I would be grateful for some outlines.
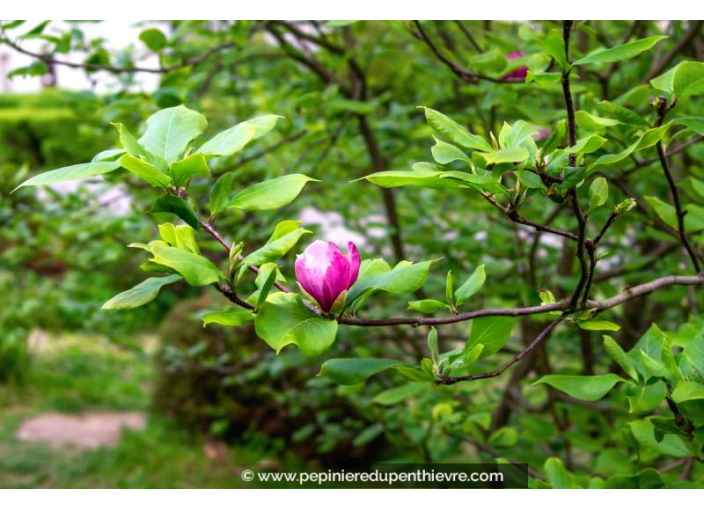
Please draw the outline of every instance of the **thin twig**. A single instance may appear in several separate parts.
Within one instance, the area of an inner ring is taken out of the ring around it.
[[[95,71],[106,71],[118,74],[139,72],[161,74],[167,73],[187,67],[198,65],[212,56],[218,53],[231,48],[237,47],[237,43],[232,41],[216,46],[195,57],[185,60],[181,63],[168,66],[155,68],[135,66],[118,66],[88,63],[86,62],[80,63],[61,60],[39,53],[33,52],[22,47],[5,37],[0,37],[0,43],[4,43],[20,53],[40,60],[47,64],[64,66],[65,67]]]
[[[491,378],[497,377],[528,354],[543,341],[547,338],[554,328],[566,318],[562,316],[552,322],[538,334],[536,338],[524,349],[520,353],[513,357],[496,370],[490,372],[454,377],[447,377],[438,382],[438,384],[447,385],[455,384],[460,382]]]
[[[681,242],[690,257],[694,269],[697,274],[703,273],[696,254],[687,236],[684,220],[687,211],[683,209],[680,201],[679,192],[671,171],[667,157],[661,140],[656,145],[658,155],[662,168],[667,180],[672,196],[678,224],[678,231]],[[659,127],[663,121],[668,112],[674,105],[668,106],[665,98],[661,96],[658,100],[658,115],[654,127]]]

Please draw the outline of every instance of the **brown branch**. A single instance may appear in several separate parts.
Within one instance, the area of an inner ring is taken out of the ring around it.
[[[524,349],[520,353],[513,357],[496,370],[490,372],[454,377],[447,377],[437,382],[441,385],[452,385],[460,382],[477,380],[497,377],[523,358],[527,355],[549,336],[553,329],[566,318],[562,316],[552,322],[538,334],[536,338]]]
[[[22,47],[5,37],[0,37],[0,43],[4,43],[20,53],[38,59],[47,64],[94,71],[105,71],[118,74],[123,73],[132,73],[137,72],[163,74],[184,68],[198,65],[212,56],[218,53],[231,48],[237,47],[237,43],[231,41],[214,47],[195,57],[186,60],[181,63],[163,67],[156,68],[152,68],[136,66],[118,66],[98,64],[70,62],[58,59],[39,53],[33,52]]]
[[[587,262],[586,255],[586,219],[580,206],[577,189],[573,188],[570,193],[572,207],[578,226],[577,256],[580,264],[580,278],[571,298],[570,302],[575,307],[589,279],[590,267]],[[577,139],[577,129],[575,113],[570,83],[570,69],[563,70],[561,80],[567,117],[568,143],[570,147],[575,146]],[[565,49],[565,61],[569,66],[570,56],[570,37],[573,21],[566,19],[563,23],[563,38]],[[569,167],[576,167],[577,154],[571,153],[569,157]],[[596,264],[592,247],[589,252],[592,266]]]
[[[483,53],[483,50],[471,33],[467,27],[459,20],[455,20],[455,24],[458,26],[461,31],[478,52]]]
[[[303,53],[289,44],[278,30],[276,26],[271,23],[267,25],[267,30],[277,41],[282,50],[291,58],[305,66],[315,74],[326,84],[331,84],[336,83],[334,75],[327,70],[319,61],[311,56],[303,54]],[[349,92],[350,91],[341,85],[340,90]]]
[[[617,306],[638,296],[647,294],[663,288],[677,285],[690,286],[704,284],[704,275],[700,274],[695,276],[676,276],[674,275],[658,278],[649,282],[631,287],[613,297],[597,301],[587,300],[585,306],[589,309],[593,308],[600,312]]]
[[[511,209],[505,214],[514,222],[529,226],[540,232],[546,232],[551,233],[574,241],[578,241],[581,239],[578,235],[571,232],[548,226],[550,225],[541,224],[525,218],[520,215],[515,209]],[[585,238],[583,243],[590,244],[593,242]]]
[[[582,297],[582,306],[588,298],[594,279],[597,262],[597,255],[596,250],[598,245],[601,241],[608,230],[619,215],[616,211],[613,211],[595,238],[593,244],[586,246],[589,258],[589,267]]]
[[[667,180],[672,196],[677,218],[679,238],[690,258],[695,271],[698,275],[702,273],[698,258],[688,238],[684,221],[687,211],[682,208],[678,189],[672,174],[666,154],[661,140],[656,145],[658,155],[662,168]],[[658,115],[654,127],[659,127],[662,123],[666,115],[673,105],[668,106],[664,97],[658,98]]]
[[[509,81],[505,81],[469,71],[457,63],[446,57],[443,53],[432,41],[423,28],[419,21],[414,20],[413,23],[417,31],[412,31],[413,35],[425,43],[438,60],[447,66],[458,78],[471,83],[475,83],[480,80],[488,81],[499,84],[508,83],[513,83]]]

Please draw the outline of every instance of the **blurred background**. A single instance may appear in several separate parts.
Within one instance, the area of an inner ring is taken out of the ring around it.
[[[124,122],[134,133],[154,110],[181,104],[202,112],[210,120],[207,136],[259,114],[274,113],[285,117],[274,132],[241,153],[214,161],[214,173],[233,171],[240,186],[293,172],[305,173],[323,181],[307,188],[293,205],[274,212],[232,212],[218,226],[231,240],[243,240],[252,248],[268,238],[274,223],[299,218],[314,232],[312,239],[355,240],[365,258],[424,260],[443,256],[424,290],[426,295],[443,295],[447,270],[466,278],[482,262],[491,276],[473,307],[506,306],[539,302],[535,288],[548,281],[557,295],[575,284],[570,271],[552,271],[564,256],[562,242],[545,234],[539,246],[543,264],[535,281],[526,278],[520,255],[530,248],[522,231],[490,214],[489,206],[474,195],[404,187],[402,193],[379,189],[353,180],[380,169],[409,169],[413,162],[431,160],[432,136],[418,107],[421,104],[440,110],[486,136],[507,121],[529,119],[538,128],[550,130],[564,117],[560,88],[459,81],[405,22],[289,22],[265,26],[257,22],[4,22],[0,42],[0,487],[230,487],[239,476],[238,465],[251,462],[310,461],[328,465],[354,460],[472,461],[510,451],[522,460],[542,462],[546,451],[561,452],[569,439],[596,457],[602,444],[592,432],[605,424],[592,422],[566,439],[546,413],[504,414],[489,425],[503,386],[494,382],[420,392],[415,384],[399,385],[382,376],[364,385],[341,387],[316,376],[322,359],[306,359],[295,348],[285,349],[278,357],[248,328],[203,327],[200,316],[227,305],[212,289],[172,285],[144,308],[116,313],[99,310],[106,300],[141,281],[139,252],[126,245],[156,238],[155,219],[147,213],[154,191],[118,174],[9,194],[22,180],[43,171],[88,161],[98,152],[118,145],[112,122]],[[432,39],[473,69],[499,81],[519,67],[546,63],[541,40],[557,24],[530,22],[454,22],[427,25]],[[425,356],[425,332],[410,328],[345,329],[325,357],[382,356],[416,361]],[[582,109],[607,98],[648,112],[648,92],[632,87],[650,73],[674,45],[664,43],[657,56],[626,63],[605,81],[593,80],[573,85]],[[688,38],[694,22],[594,22],[577,32],[578,44],[585,48],[616,44],[632,29],[640,37],[662,33]],[[665,307],[681,301],[686,290],[673,290],[633,308],[628,329],[631,345],[656,316],[675,329],[687,309]],[[559,361],[579,370],[587,341],[553,342],[560,346]],[[380,296],[366,313],[372,316],[402,314],[407,301]],[[656,259],[651,266],[631,271],[606,291],[651,275],[673,263]],[[441,339],[448,346],[466,339],[467,325],[443,329]],[[596,470],[629,469],[627,459],[613,455]],[[494,434],[486,447],[466,438],[477,427]],[[701,37],[675,51],[701,59]],[[517,328],[507,353],[531,335],[530,324]],[[192,196],[206,201],[209,182],[194,182]],[[224,259],[217,244],[199,239],[205,252]],[[664,184],[644,178],[637,186],[664,191]],[[630,263],[631,253],[617,253],[613,268]],[[704,160],[701,146],[685,156],[699,162]],[[282,267],[291,279],[293,254]],[[590,356],[599,361],[604,355],[596,345]]]

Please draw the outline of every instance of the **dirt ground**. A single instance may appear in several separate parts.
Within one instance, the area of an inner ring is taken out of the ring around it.
[[[94,449],[104,446],[114,446],[119,442],[123,429],[142,430],[146,424],[145,416],[141,413],[135,412],[91,412],[80,415],[53,413],[44,413],[32,418],[24,420],[17,430],[16,435],[18,440],[32,442],[44,442],[55,448],[70,444],[83,449]]]

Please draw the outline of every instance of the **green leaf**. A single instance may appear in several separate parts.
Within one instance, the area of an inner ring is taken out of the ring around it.
[[[700,136],[704,136],[704,117],[682,117],[672,121],[673,124],[681,125],[685,126],[693,131]]]
[[[646,130],[631,146],[616,154],[609,154],[599,157],[592,168],[595,168],[611,165],[622,161],[630,156],[634,152],[651,147],[658,143],[665,135],[670,126],[669,124],[657,128]]]
[[[146,122],[146,129],[144,135],[139,139],[139,143],[150,153],[166,161],[169,165],[183,156],[190,142],[202,133],[207,126],[207,121],[204,116],[182,105],[161,110],[152,115]]]
[[[155,187],[166,189],[172,184],[172,179],[163,173],[154,166],[146,161],[131,155],[132,154],[125,154],[119,159],[119,164],[142,180]]]
[[[489,437],[488,442],[489,446],[502,447],[507,447],[514,446],[517,442],[518,436],[517,432],[514,428],[508,427],[502,427],[497,430]]]
[[[257,308],[263,304],[273,287],[278,275],[278,266],[274,263],[267,263],[260,266],[255,282],[258,289],[258,294],[256,304]]]
[[[673,228],[677,229],[678,227],[677,214],[675,208],[661,200],[660,198],[652,196],[645,196],[645,200],[652,206],[659,218]]]
[[[668,378],[675,382],[681,381],[684,377],[673,352],[673,341],[671,337],[667,336],[663,339],[662,352],[662,362],[668,372]]]
[[[482,344],[484,347],[481,353],[482,358],[488,357],[496,353],[505,345],[509,338],[512,330],[515,324],[516,318],[510,317],[494,316],[496,317],[481,317],[472,320],[471,330],[464,351],[468,352],[477,345]]]
[[[309,230],[294,227],[301,222],[290,222],[281,222],[277,227],[277,231],[282,224],[287,228],[285,235],[275,232],[271,239],[262,247],[256,250],[245,257],[243,262],[246,264],[252,264],[258,266],[268,262],[271,262],[285,255],[298,241],[303,235],[311,233]],[[293,230],[287,230],[293,225]]]
[[[112,172],[120,168],[120,163],[115,161],[110,162],[97,162],[85,163],[62,168],[37,175],[17,186],[13,192],[20,188],[27,186],[31,186],[48,185],[73,180],[80,179]]]
[[[601,331],[618,331],[622,328],[619,325],[608,321],[588,320],[578,321],[578,325],[582,330]]]
[[[533,126],[524,121],[520,120],[514,123],[513,125],[506,122],[503,125],[498,138],[500,147],[506,149],[520,147],[528,148],[528,144],[534,143],[532,136],[538,134],[538,130]]]
[[[209,203],[211,216],[215,216],[225,210],[229,201],[229,197],[232,187],[233,177],[233,173],[226,173],[217,180],[211,189],[209,199]]]
[[[660,360],[656,360],[651,357],[645,352],[641,350],[640,353],[642,359],[642,363],[648,376],[652,376],[662,378],[669,378],[669,372],[664,365]]]
[[[373,403],[387,406],[394,405],[420,394],[428,391],[429,387],[427,383],[412,382],[401,386],[383,391],[375,396],[372,400]]]
[[[548,32],[543,45],[545,52],[553,58],[562,69],[566,69],[567,67],[565,46],[563,36],[560,31],[553,29]]]
[[[125,149],[111,149],[102,151],[94,156],[91,162],[99,162],[114,161],[118,159],[118,157],[126,153]]]
[[[336,113],[342,112],[349,113],[354,113],[360,115],[371,115],[375,110],[375,105],[371,103],[355,100],[347,99],[339,97],[334,98],[326,101],[325,105],[331,112]]]
[[[611,127],[622,124],[620,120],[597,116],[585,111],[581,110],[576,112],[575,117],[578,128],[583,131],[590,132],[604,132],[608,127]]]
[[[202,286],[212,284],[218,282],[224,278],[221,272],[209,260],[204,257],[182,249],[156,244],[152,246],[153,257],[150,261],[173,269],[184,277],[189,284],[195,286]]]
[[[398,171],[382,171],[371,174],[363,178],[372,183],[382,187],[389,188],[407,186],[417,186],[443,190],[461,187],[462,183],[449,179],[442,178],[446,173],[442,167],[433,168],[425,165],[414,165],[414,169],[410,171],[406,170]]]
[[[17,68],[7,74],[7,78],[11,79],[17,76],[43,76],[48,74],[49,70],[48,66],[44,62],[40,61],[34,61],[28,66]]]
[[[398,366],[394,368],[400,375],[406,379],[416,382],[435,382],[435,377],[431,374],[421,369],[416,367],[404,366]]]
[[[677,384],[672,394],[673,401],[677,403],[694,400],[704,399],[704,385],[693,381],[679,381]]]
[[[152,213],[170,213],[177,216],[195,229],[199,229],[199,224],[197,216],[189,201],[174,195],[162,195],[153,204],[149,212]]]
[[[202,316],[203,326],[204,327],[210,324],[217,324],[230,327],[238,327],[253,321],[255,317],[252,311],[233,307],[222,311],[215,311],[206,313]]]
[[[405,366],[405,363],[394,359],[380,358],[337,358],[327,360],[320,369],[318,376],[323,376],[333,380],[336,383],[348,386],[352,384],[358,384],[367,380],[372,376],[380,373],[395,367]]]
[[[635,380],[637,379],[637,371],[633,362],[614,339],[604,334],[604,347],[607,353],[624,371],[628,375]]]
[[[423,286],[427,278],[430,267],[435,260],[426,261],[413,264],[407,261],[401,261],[392,269],[380,259],[376,259],[376,269],[374,273],[365,272],[369,262],[363,263],[358,280],[350,290],[348,297],[349,303],[364,293],[371,293],[378,290],[396,294],[406,294],[414,292]]]
[[[146,151],[139,143],[130,131],[121,123],[111,123],[117,129],[121,144],[127,153],[137,158],[143,157],[147,158],[148,155]]]
[[[662,357],[663,344],[665,340],[665,336],[655,323],[651,326],[632,349],[628,352],[628,356],[638,371],[642,376],[645,381],[650,377],[650,372],[643,362],[643,353],[654,360],[660,362]]]
[[[298,220],[285,220],[277,224],[271,236],[267,241],[267,243],[271,243],[295,231],[300,227],[302,221]]]
[[[485,265],[483,264],[476,268],[472,275],[455,291],[454,295],[457,306],[460,306],[470,297],[480,290],[484,284],[486,279],[485,269]]]
[[[229,202],[228,206],[240,209],[254,211],[276,209],[292,202],[297,197],[308,182],[320,182],[303,174],[292,174],[268,180],[245,189],[236,194],[234,198]]]
[[[621,474],[616,474],[608,478],[605,484],[600,488],[609,489],[663,489],[669,487],[667,483],[662,479],[662,475],[654,468],[646,468],[633,475]]]
[[[544,469],[547,482],[556,489],[568,489],[572,487],[570,475],[565,468],[561,459],[555,457],[551,457],[544,463]]]
[[[172,275],[163,277],[150,277],[136,286],[113,297],[102,306],[102,309],[109,310],[119,310],[136,308],[144,305],[154,300],[162,287],[176,282],[182,280],[182,277],[178,275]]]
[[[647,129],[650,128],[650,123],[640,115],[633,111],[622,106],[604,100],[599,103],[600,108],[607,111],[611,115],[619,122],[627,125],[636,126]]]
[[[194,229],[188,225],[175,226],[173,223],[163,223],[158,226],[160,235],[163,241],[174,247],[186,250],[200,255],[200,250],[195,239]],[[147,245],[138,245],[138,243],[134,243],[130,246],[136,245],[141,248],[145,249],[151,253],[151,246]]]
[[[694,369],[698,371],[701,376],[704,376],[704,327],[687,343],[683,353],[684,357]]]
[[[186,185],[192,177],[201,176],[206,177],[210,175],[210,169],[208,165],[207,160],[201,153],[194,153],[182,160],[174,162],[170,168],[175,186],[180,187]]]
[[[255,328],[258,336],[278,353],[285,347],[292,344],[297,345],[302,353],[307,356],[317,356],[329,348],[335,340],[338,326],[336,321],[321,318],[307,309],[297,294],[278,292],[268,296],[267,300],[260,308],[255,321]]]
[[[484,345],[480,343],[470,348],[464,348],[457,357],[453,359],[450,365],[450,370],[460,370],[468,368],[480,357],[484,349]]]
[[[446,300],[449,305],[453,303],[453,297],[454,287],[453,283],[452,270],[449,270],[446,279],[446,290],[445,288],[446,296]]]
[[[541,179],[540,176],[533,172],[528,170],[519,170],[514,172],[518,179],[526,188],[533,189],[546,189],[546,188]]]
[[[588,401],[595,401],[599,400],[603,397],[618,383],[625,380],[614,374],[610,374],[589,376],[563,375],[551,374],[542,377],[533,384],[547,384],[577,399]]]
[[[412,301],[408,303],[408,309],[418,311],[425,314],[433,314],[439,311],[444,309],[446,310],[450,308],[448,304],[437,300],[429,299],[423,299],[425,300]]]
[[[653,208],[659,217],[666,223],[674,229],[678,229],[677,213],[674,207],[666,203],[657,197],[651,196],[646,196],[645,199]],[[688,214],[684,217],[685,227],[686,231],[697,231],[704,228],[704,208],[693,204],[689,204],[684,207]]]
[[[657,440],[655,426],[650,420],[646,419],[628,423],[632,432],[638,443],[663,455],[675,457],[689,457],[691,453],[682,439],[677,435],[671,433],[662,435],[662,441]]]
[[[433,130],[450,142],[466,149],[473,149],[488,152],[493,150],[492,146],[483,138],[477,135],[472,134],[465,128],[453,120],[438,111],[425,107],[420,107],[424,109],[426,120]]]
[[[210,156],[227,156],[235,154],[244,148],[248,143],[261,137],[270,132],[275,126],[280,117],[276,115],[263,115],[238,124],[226,130],[219,133],[204,144],[197,151]]]
[[[704,63],[698,62],[686,61],[680,63],[676,66],[665,73],[651,80],[651,85],[655,88],[669,93],[678,99],[691,95],[704,93]]]
[[[587,213],[591,212],[597,208],[605,204],[608,199],[609,193],[608,181],[603,177],[597,177],[592,183],[589,189],[589,197],[590,201]]]
[[[591,136],[578,140],[574,146],[566,148],[565,152],[569,154],[590,154],[598,150],[605,144],[607,140],[599,135],[589,135]]]
[[[165,35],[159,30],[155,28],[150,28],[145,30],[140,33],[139,38],[147,47],[153,51],[158,52],[162,50],[167,44],[167,39]]]
[[[530,84],[534,82],[541,87],[546,87],[553,86],[560,83],[561,79],[562,73],[558,72],[535,72],[528,70],[526,77],[526,84]]]
[[[428,349],[430,353],[433,364],[436,365],[438,361],[439,356],[438,347],[438,337],[437,330],[433,327],[431,327],[427,340],[428,344]]]
[[[629,408],[631,413],[639,413],[653,410],[661,406],[668,390],[662,381],[659,380],[654,383],[649,385],[643,386],[633,384],[628,388],[626,393],[629,403]]]
[[[463,151],[454,145],[445,142],[434,136],[435,144],[431,149],[432,156],[438,164],[446,165],[455,161],[463,161],[471,165],[471,160]]]
[[[370,443],[380,435],[384,432],[384,426],[379,423],[373,423],[360,432],[360,434],[356,436],[352,444],[356,448],[363,447]]]
[[[447,171],[440,174],[439,176],[442,181],[458,181],[461,183],[461,187],[471,188],[481,192],[497,194],[507,193],[507,190],[489,174],[485,175],[469,174],[471,173],[456,171]]]
[[[526,148],[520,147],[515,147],[484,153],[479,153],[479,155],[484,161],[487,166],[508,163],[514,164],[515,163],[521,163],[525,161],[529,158],[530,154]]]
[[[663,39],[667,38],[667,36],[652,36],[607,49],[598,50],[574,62],[574,65],[581,65],[597,63],[612,63],[630,59],[648,50]]]

